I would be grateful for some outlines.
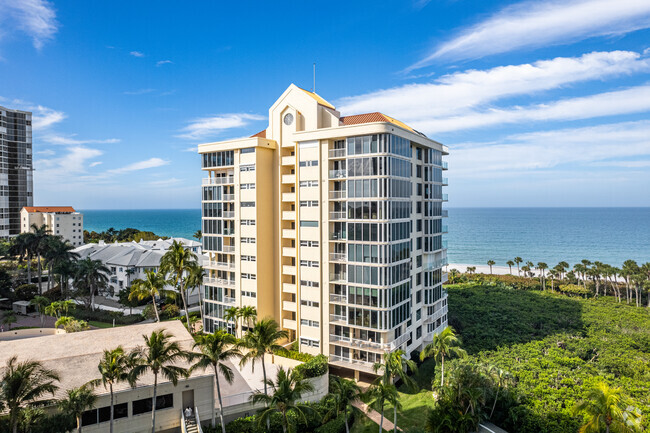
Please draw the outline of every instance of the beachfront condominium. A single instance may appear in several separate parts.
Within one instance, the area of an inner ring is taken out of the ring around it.
[[[27,206],[22,208],[21,213],[21,233],[34,232],[34,226],[38,227],[45,226],[50,233],[68,242],[75,247],[83,245],[83,214],[76,211],[72,206]]]
[[[441,285],[447,278],[442,269],[446,261],[446,246],[443,240],[446,196],[443,192],[446,147],[405,124],[381,113],[341,116],[334,106],[316,94],[291,85],[269,109],[269,127],[252,137],[199,145],[203,170],[207,174],[202,183],[202,226],[204,250],[210,258],[206,265],[204,327],[209,333],[218,328],[234,329],[234,324],[223,317],[229,307],[255,306],[259,317],[274,317],[303,352],[328,355],[331,365],[372,374],[372,364],[382,360],[384,352],[402,349],[408,353],[420,349],[447,325],[447,296]]]
[[[19,234],[21,230],[21,209],[25,206],[33,206],[32,139],[32,113],[24,111],[10,109],[0,106],[0,237],[6,237]]]

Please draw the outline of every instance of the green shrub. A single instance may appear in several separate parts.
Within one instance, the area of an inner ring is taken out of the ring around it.
[[[294,372],[304,378],[309,378],[318,377],[324,375],[328,370],[328,360],[326,356],[321,354],[321,355],[316,356],[304,363],[299,365],[294,368]]]
[[[314,433],[342,433],[346,432],[345,421],[344,414],[340,414],[337,418],[332,419],[314,430]],[[354,411],[348,411],[348,425],[352,426],[354,419]]]
[[[24,284],[19,286],[15,289],[15,293],[16,299],[23,301],[28,301],[34,298],[38,293],[38,288],[36,284]]]
[[[582,286],[574,284],[569,284],[565,285],[561,285],[557,288],[560,292],[570,296],[573,295],[586,297],[591,294],[590,290],[586,289]]]
[[[169,319],[180,316],[180,308],[174,304],[165,304],[162,308],[161,314],[161,318],[165,319]]]
[[[127,325],[137,323],[143,320],[142,316],[138,314],[136,315],[123,315],[122,313],[110,312],[98,309],[93,311],[84,306],[78,305],[75,309],[70,311],[69,314],[78,320],[84,320],[88,322],[93,321],[108,323],[113,323],[114,318],[116,324]]]
[[[314,356],[310,354],[302,352],[298,352],[297,350],[292,350],[282,349],[274,354],[280,356],[287,358],[297,360],[302,362],[306,362],[314,358]]]

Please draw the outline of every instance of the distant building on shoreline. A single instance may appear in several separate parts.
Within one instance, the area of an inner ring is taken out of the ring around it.
[[[21,232],[21,208],[33,205],[33,176],[32,153],[32,113],[24,111],[10,109],[0,106],[0,237],[15,236]]]
[[[233,329],[233,323],[224,320],[224,312],[230,307],[255,306],[259,317],[273,316],[303,352],[328,355],[332,366],[373,374],[373,363],[382,361],[384,353],[402,349],[409,353],[420,350],[447,326],[447,296],[442,286],[447,277],[442,268],[447,262],[443,218],[447,216],[442,207],[447,198],[442,189],[447,183],[443,175],[448,148],[395,119],[378,112],[342,117],[335,107],[318,95],[291,85],[269,109],[269,127],[252,137],[199,145],[202,167],[207,174],[202,187],[202,227],[204,252],[208,253],[204,328],[208,333],[218,328]]]
[[[75,247],[83,245],[83,214],[76,211],[73,207],[67,206],[39,206],[35,207],[31,206],[22,208],[21,213],[21,233],[33,231],[32,225],[40,226],[45,225],[50,231],[52,235],[59,236]]]

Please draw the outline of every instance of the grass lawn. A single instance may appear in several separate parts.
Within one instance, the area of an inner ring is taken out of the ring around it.
[[[112,328],[113,326],[112,321],[111,323],[95,321],[89,321],[88,324],[93,327],[100,328]],[[115,327],[124,326],[116,323]]]
[[[402,405],[402,410],[398,412],[398,427],[406,432],[412,429],[416,431],[421,431],[424,427],[426,421],[427,409],[433,406],[433,397],[431,391],[422,391],[412,394],[400,392],[400,401]],[[365,416],[359,413],[351,430],[351,433],[378,433],[378,425]],[[387,404],[385,410],[384,415],[389,421],[393,422],[393,409],[392,405]]]

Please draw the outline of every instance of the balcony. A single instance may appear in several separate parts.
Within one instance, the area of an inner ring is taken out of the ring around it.
[[[448,233],[448,226],[446,225],[442,225],[442,229],[441,231],[443,234]]]
[[[296,275],[296,267],[291,265],[283,265],[282,268],[283,274],[288,275]]]
[[[442,169],[444,170],[448,170],[448,162],[446,161],[442,161]]]
[[[297,323],[295,320],[287,319],[283,319],[283,328],[287,329],[296,330],[297,330]]]
[[[347,325],[347,317],[345,316],[340,315],[330,314],[330,324],[338,324]]]
[[[333,252],[335,253],[330,253],[329,257],[329,261],[332,262],[345,262],[347,261],[347,257],[345,253],[341,253]]]
[[[234,228],[224,228],[222,234],[225,236],[233,236],[235,235],[235,231]]]
[[[346,234],[342,232],[330,232],[329,237],[330,240],[345,240],[346,238]]]
[[[332,220],[343,220],[347,218],[347,213],[344,211],[331,211],[329,214],[329,219]]]
[[[448,278],[448,274],[447,272],[443,272],[442,275],[441,281],[443,284],[449,281]]]
[[[292,192],[288,192],[286,193],[282,193],[282,201],[285,202],[295,202],[296,198],[296,194]]]
[[[296,212],[294,211],[283,211],[282,214],[282,219],[285,220],[295,220],[296,218]]]
[[[290,247],[283,247],[282,250],[282,255],[288,257],[296,257],[296,248]]]
[[[443,240],[442,243],[442,248],[444,249],[448,249],[448,242],[447,240]]]
[[[221,278],[213,278],[207,277],[203,279],[204,284],[220,286],[221,287],[235,287],[235,281]]]
[[[358,370],[373,374],[377,374],[374,370],[374,363],[368,362],[366,361],[356,360],[335,355],[329,355],[329,363],[332,365],[345,368],[351,368],[355,370]]]
[[[296,312],[297,311],[297,307],[296,302],[287,301],[283,301],[283,310],[292,312]]]
[[[207,263],[206,261],[206,267],[210,269],[221,269],[228,270],[235,269],[235,263],[231,262],[230,262],[229,262],[208,261]]]
[[[440,215],[444,218],[447,218],[448,216],[448,210],[442,210],[442,214]]]
[[[202,185],[212,185],[233,184],[234,182],[234,177],[232,176],[228,176],[224,177],[220,177],[204,178],[202,181]]]
[[[287,184],[295,184],[296,178],[295,174],[284,174],[281,179],[282,183]]]
[[[283,229],[282,232],[282,237],[284,238],[295,239],[296,237],[296,230],[292,229]]]
[[[346,156],[346,149],[342,148],[344,149],[330,149],[329,152],[329,158],[333,159],[338,158],[345,158]]]
[[[221,218],[230,219],[236,218],[235,217],[235,212],[233,211],[226,211],[222,212]]]
[[[337,179],[346,178],[347,176],[347,170],[329,170],[329,178],[332,179]]]
[[[295,284],[289,283],[283,283],[282,286],[282,291],[285,293],[295,294],[297,293],[297,289]]]
[[[234,201],[235,196],[233,195],[235,194],[222,194],[221,201]]]
[[[225,297],[224,295],[223,301],[224,303],[229,304],[235,304],[236,300],[234,297]]]
[[[235,246],[225,245],[223,245],[222,248],[222,252],[232,253],[235,252]]]
[[[448,194],[444,193],[446,194],[442,194],[442,200],[446,202],[447,200],[448,202]]]
[[[347,191],[330,191],[329,194],[329,198],[333,200],[347,199]]]
[[[330,302],[341,303],[347,303],[347,297],[346,295],[336,294],[331,293],[330,296]]]
[[[343,273],[331,273],[330,276],[330,283],[347,283],[347,280],[346,273],[342,272]]]
[[[283,156],[281,160],[281,164],[284,165],[291,165],[295,166],[296,160],[296,156],[294,155],[291,155],[287,156]]]
[[[443,176],[442,181],[443,186],[448,186],[449,182],[448,184],[448,178],[444,177]]]

